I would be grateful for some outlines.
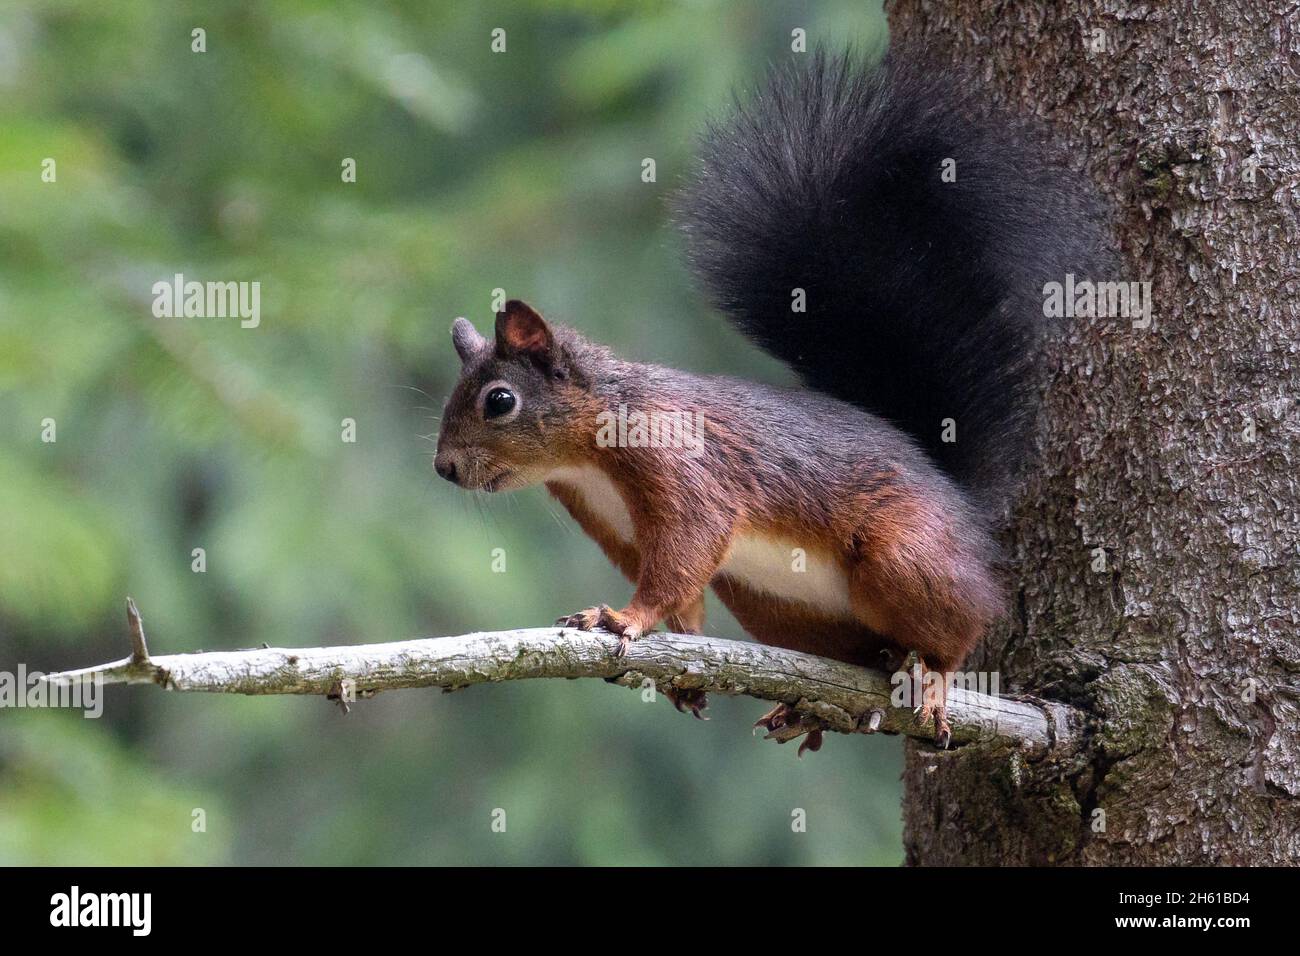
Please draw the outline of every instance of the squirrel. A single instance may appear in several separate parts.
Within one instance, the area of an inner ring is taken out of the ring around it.
[[[444,411],[434,464],[437,474],[467,489],[498,492],[542,483],[636,587],[627,607],[594,606],[560,618],[557,624],[618,634],[618,652],[661,622],[677,632],[702,632],[705,589],[710,586],[748,634],[761,642],[869,667],[914,656],[930,687],[916,715],[944,748],[951,741],[942,676],[960,667],[1005,606],[995,531],[1029,441],[1036,406],[1035,357],[1044,333],[1041,285],[1087,263],[1098,240],[1085,189],[1022,122],[980,103],[968,79],[896,49],[868,70],[852,55],[813,54],[805,65],[777,68],[759,94],[705,131],[696,170],[675,206],[689,261],[716,305],[741,332],[796,371],[803,386],[782,388],[626,361],[518,300],[506,301],[490,341],[462,317],[451,328],[462,371]],[[755,726],[798,728],[793,707],[782,703]],[[671,702],[700,716],[704,694],[674,689]],[[821,731],[812,730],[799,750],[819,748]]]

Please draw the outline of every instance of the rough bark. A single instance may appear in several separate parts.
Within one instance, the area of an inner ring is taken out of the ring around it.
[[[913,864],[1280,864],[1300,861],[1300,648],[1300,516],[1297,512],[1300,271],[1300,8],[1291,0],[1173,0],[1160,4],[1079,0],[1010,4],[996,0],[890,0],[890,29],[977,67],[995,98],[1045,117],[1112,203],[1124,274],[1105,278],[1153,281],[1154,325],[1142,331],[1123,319],[1076,319],[1066,339],[1054,345],[1041,434],[1042,454],[1008,535],[1018,592],[1013,622],[987,642],[983,659],[1010,685],[1073,704],[1090,713],[1096,730],[1084,751],[1016,770],[990,752],[933,753],[908,744],[904,817],[907,860]],[[1105,548],[1106,570],[1093,570],[1095,548]]]

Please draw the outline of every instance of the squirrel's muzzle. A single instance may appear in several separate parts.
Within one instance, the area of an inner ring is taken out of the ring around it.
[[[439,476],[451,482],[459,484],[458,477],[458,471],[456,463],[452,456],[445,452],[440,452],[435,456],[434,463],[434,468]]]

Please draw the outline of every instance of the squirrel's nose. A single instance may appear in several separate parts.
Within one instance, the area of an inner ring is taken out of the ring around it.
[[[454,483],[457,483],[457,469],[454,461],[449,457],[442,454],[435,455],[434,468],[438,475],[443,478]]]

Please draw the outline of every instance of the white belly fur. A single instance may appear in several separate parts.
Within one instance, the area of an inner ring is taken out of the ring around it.
[[[752,533],[735,536],[719,571],[749,587],[786,600],[800,601],[825,611],[840,612],[850,617],[853,613],[846,574],[840,564],[831,557],[816,551],[805,551],[801,560],[798,542],[773,535]],[[634,531],[630,514],[620,493],[604,473],[594,468],[562,468],[552,473],[547,480],[563,483],[578,492],[586,508],[597,516],[625,542],[634,542]]]

